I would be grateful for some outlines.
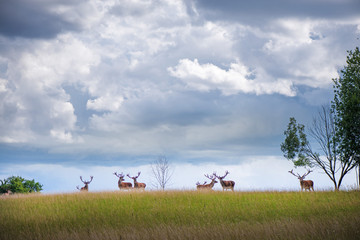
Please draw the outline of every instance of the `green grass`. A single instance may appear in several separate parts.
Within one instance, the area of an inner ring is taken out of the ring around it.
[[[166,192],[112,192],[45,195],[37,194],[8,196],[0,198],[0,239],[178,239],[354,239],[360,239],[360,191],[344,192],[234,192],[164,191]]]

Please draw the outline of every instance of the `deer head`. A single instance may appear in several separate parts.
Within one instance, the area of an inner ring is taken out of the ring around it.
[[[124,181],[124,174],[122,173],[118,174],[117,172],[112,173],[119,178],[119,181]]]

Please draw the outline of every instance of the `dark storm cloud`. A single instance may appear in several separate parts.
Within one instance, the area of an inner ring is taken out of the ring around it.
[[[0,34],[9,37],[39,38],[52,38],[61,32],[79,30],[81,26],[77,23],[68,21],[60,14],[50,11],[51,4],[55,2],[39,1],[15,0],[4,0],[0,2]]]
[[[360,1],[354,0],[343,1],[337,0],[332,0],[328,1],[322,0],[307,0],[303,1],[295,0],[280,0],[270,1],[266,0],[250,1],[233,1],[227,0],[223,1],[211,0],[197,0],[196,3],[199,12],[203,14],[209,18],[213,18],[221,20],[238,20],[248,24],[255,23],[282,18],[303,18],[326,19],[341,19],[354,17],[359,15],[360,7]]]

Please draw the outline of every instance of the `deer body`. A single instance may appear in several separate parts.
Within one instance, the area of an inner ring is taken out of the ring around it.
[[[138,175],[135,177],[131,177],[128,173],[127,175],[128,177],[133,179],[134,183],[134,188],[138,189],[145,190],[146,185],[145,183],[141,183],[137,181],[137,178],[140,176],[141,172],[138,172]]]
[[[220,181],[220,183],[223,189],[223,191],[229,189],[233,191],[234,191],[235,182],[233,181],[226,181],[222,180],[230,173],[227,171],[226,171],[224,176],[221,177],[216,175],[214,172],[214,174]]]
[[[212,190],[212,189],[214,186],[216,182],[217,184],[216,177],[213,175],[210,176],[206,175],[204,176],[208,178],[212,181],[208,184],[207,185],[205,181],[204,184],[200,184],[199,182],[195,185],[197,185],[197,190]]]
[[[113,174],[119,178],[118,182],[118,186],[120,190],[125,189],[123,190],[127,189],[131,189],[132,188],[132,184],[129,182],[124,182],[124,176],[121,172],[121,174],[117,174],[117,172],[116,172]]]
[[[313,192],[314,191],[314,187],[313,189],[314,184],[312,180],[304,180],[307,175],[311,172],[313,171],[309,170],[308,171],[308,172],[301,176],[297,173],[297,175],[294,174],[293,171],[294,170],[292,170],[288,172],[298,178],[300,182],[301,190],[302,192],[305,188],[305,192],[307,190],[311,191],[311,188]]]
[[[303,189],[311,191],[311,188],[313,192],[314,190],[313,185],[314,185],[312,180],[300,180],[301,191],[303,191]]]
[[[6,196],[8,196],[12,194],[12,191],[11,190],[7,190],[4,194]]]

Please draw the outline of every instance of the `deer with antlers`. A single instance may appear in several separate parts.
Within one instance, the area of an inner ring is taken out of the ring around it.
[[[88,191],[88,186],[91,182],[93,180],[93,176],[90,176],[91,180],[90,178],[90,181],[84,181],[82,178],[82,176],[80,176],[81,181],[85,184],[85,186],[80,188],[79,187],[78,185],[77,188],[77,189],[81,191]]]
[[[198,182],[196,183],[197,187],[197,190],[212,190],[213,186],[214,188],[215,183],[217,183],[216,179],[216,175],[215,177],[214,174],[210,176],[208,174],[206,175],[204,174],[205,177],[211,180],[212,181],[208,184],[205,183],[207,183],[205,180],[204,184],[200,184],[200,182]]]
[[[213,173],[213,175],[217,177],[220,181],[220,183],[223,189],[223,191],[228,189],[232,189],[230,190],[234,191],[235,182],[233,181],[226,181],[222,180],[230,173],[226,170],[225,175],[221,177],[222,176],[217,176],[216,173]]]
[[[297,173],[297,175],[296,176],[293,172],[293,170],[289,171],[289,173],[293,175],[299,179],[300,181],[301,191],[303,191],[303,189],[311,191],[311,188],[313,192],[314,190],[313,186],[314,184],[312,180],[304,180],[305,177],[311,172],[313,172],[309,169],[307,173],[306,173],[301,176]]]
[[[118,186],[120,190],[125,189],[123,190],[130,189],[132,188],[132,184],[129,182],[124,182],[124,174],[122,173],[118,174],[116,171],[115,173],[112,173],[119,178],[118,182]]]
[[[141,183],[137,181],[137,178],[140,176],[141,172],[138,172],[138,175],[135,177],[131,177],[128,173],[127,176],[132,179],[133,179],[134,183],[134,188],[137,189],[145,190],[146,185],[145,183]]]

